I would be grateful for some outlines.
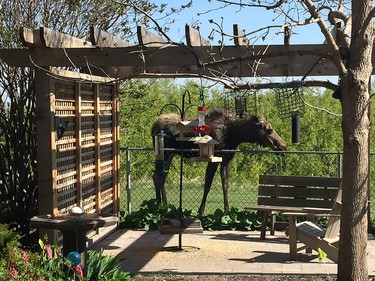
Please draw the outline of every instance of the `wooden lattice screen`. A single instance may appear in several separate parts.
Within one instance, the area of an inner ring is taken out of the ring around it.
[[[103,83],[82,80],[62,79],[51,77],[39,70],[36,76],[37,104],[38,156],[39,182],[39,214],[66,214],[74,206],[82,206],[86,213],[119,214],[119,156],[118,105],[116,95],[116,85],[112,83]],[[48,235],[56,242],[62,238],[56,231],[48,231]],[[99,233],[89,233],[89,237]]]

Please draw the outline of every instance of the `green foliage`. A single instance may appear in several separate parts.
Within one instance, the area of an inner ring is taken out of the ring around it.
[[[224,213],[222,210],[218,209],[211,215],[199,217],[202,223],[203,228],[206,230],[254,230],[259,229],[261,224],[259,220],[259,216],[255,212],[251,211],[240,211],[236,208],[231,208],[228,213]]]
[[[20,235],[15,232],[16,231],[10,230],[9,231],[9,226],[5,224],[0,224],[0,256],[3,256],[7,250],[7,248],[16,248],[20,246],[20,244],[18,240],[20,239]]]
[[[130,273],[121,271],[120,264],[116,257],[108,256],[103,255],[103,250],[99,251],[101,252],[89,251],[87,253],[87,257],[88,261],[87,266],[88,266],[87,273],[87,279],[90,281],[126,281],[130,280]]]
[[[128,214],[124,213],[122,220],[122,227],[135,228],[141,228],[145,230],[156,230],[159,223],[164,219],[178,219],[180,215],[179,210],[174,206],[170,204],[166,205],[161,203],[157,203],[155,199],[150,199],[152,200],[144,201],[141,207],[138,211]],[[213,214],[205,216],[196,216],[201,220],[202,226],[205,230],[254,230],[260,228],[260,223],[258,215],[252,211],[240,211],[236,208],[231,208],[230,212],[226,213],[219,209],[217,209]],[[183,217],[192,217],[192,210],[183,210]]]
[[[172,205],[168,204],[157,203],[156,199],[149,200],[145,200],[142,204],[139,210],[130,214],[124,213],[121,215],[123,216],[122,221],[123,221],[122,226],[124,227],[139,228],[146,230],[156,230],[159,223],[164,219],[175,219],[180,217],[179,209]],[[185,217],[191,217],[191,211],[185,210],[182,215]]]
[[[324,261],[327,257],[327,253],[325,252],[320,248],[318,248],[318,258],[319,262],[324,262]]]

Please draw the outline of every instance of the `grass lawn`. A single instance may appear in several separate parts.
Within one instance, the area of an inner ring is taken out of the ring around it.
[[[257,187],[249,185],[243,182],[239,183],[231,181],[228,193],[229,201],[229,207],[235,207],[242,211],[245,205],[256,203],[257,198]],[[203,196],[203,183],[193,180],[189,181],[183,181],[182,190],[182,203],[183,209],[192,210],[194,215],[197,212]],[[142,181],[132,182],[130,191],[131,205],[131,210],[135,211],[139,209],[143,201],[153,199],[155,198],[155,194],[153,182],[149,180],[143,179]],[[217,209],[223,209],[223,195],[220,180],[214,180],[213,184],[206,203],[206,214],[212,213]],[[172,204],[177,207],[179,206],[180,186],[179,181],[173,182],[169,181],[166,186],[167,190],[168,203]],[[126,197],[127,192],[125,184],[122,184],[121,188],[121,210],[126,210],[127,206]]]

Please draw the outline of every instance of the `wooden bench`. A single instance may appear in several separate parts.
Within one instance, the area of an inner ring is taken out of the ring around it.
[[[276,214],[280,212],[283,213],[300,213],[323,214],[330,213],[338,191],[340,186],[341,178],[337,177],[294,176],[266,175],[260,175],[259,180],[257,205],[246,206],[245,210],[256,210],[260,212],[262,218],[261,225],[261,231],[260,238],[264,241],[266,234],[267,223],[270,217],[270,234],[274,235],[275,228]]]

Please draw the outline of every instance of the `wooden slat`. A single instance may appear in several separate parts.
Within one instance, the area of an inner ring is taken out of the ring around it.
[[[296,197],[303,198],[321,198],[334,200],[337,193],[337,189],[316,188],[310,187],[301,187],[285,186],[281,187],[259,186],[258,191],[258,196],[265,197],[281,197],[298,198]]]
[[[147,47],[156,47],[165,46],[165,42],[166,44],[167,42],[164,38],[159,35],[149,31],[144,28],[140,26],[137,26],[137,33],[139,44],[139,45]]]
[[[39,31],[40,41],[41,41],[43,46],[45,47],[54,48],[76,48],[89,47],[91,46],[91,42],[72,36],[59,32],[53,30],[46,27],[40,27]],[[34,38],[35,40],[35,36],[34,34]]]
[[[113,81],[114,79],[110,77],[105,77],[101,76],[91,75],[83,73],[80,73],[72,71],[61,69],[57,69],[59,68],[52,67],[50,71],[55,75],[60,77],[63,79],[69,78],[70,79],[82,81],[80,80],[86,80],[94,82],[101,82],[105,83]],[[84,91],[81,92],[84,93]]]
[[[188,47],[189,46],[210,46],[211,44],[205,39],[200,35],[199,31],[193,28],[188,25],[185,25],[185,34]]]
[[[93,88],[94,92],[95,116],[95,165],[96,168],[95,171],[95,180],[96,178],[95,185],[96,209],[95,211],[99,213],[101,212],[102,197],[101,190],[101,164],[100,153],[101,149],[100,136],[100,86],[99,84],[95,84]]]
[[[82,184],[82,151],[81,142],[82,144],[81,117],[82,119],[81,110],[82,105],[81,102],[81,83],[76,83],[75,90],[75,94],[76,98],[75,103],[76,108],[75,109],[75,125],[76,147],[76,156],[77,154],[76,162],[77,176],[76,174],[77,180],[77,205],[81,207],[84,207],[83,191]]]
[[[107,32],[102,30],[95,27],[90,27],[90,36],[91,44],[95,46],[106,47],[127,47],[131,45],[130,43],[115,36]]]
[[[120,191],[121,193],[120,184],[120,152],[118,142],[119,144],[120,138],[119,116],[120,114],[120,106],[118,97],[117,84],[114,84],[112,90],[112,117],[113,115],[112,126],[113,137],[112,148],[112,157],[114,165],[114,169],[112,181],[113,187],[114,200],[113,205],[113,213],[120,215]]]
[[[323,208],[332,208],[333,202],[328,200],[319,200],[297,199],[290,199],[279,198],[276,200],[272,198],[258,198],[258,204],[262,205],[279,206],[300,207]]]
[[[340,187],[341,178],[335,177],[324,177],[302,176],[284,176],[264,175],[259,175],[259,184],[277,184],[282,185],[305,186],[311,186],[332,187]]]
[[[243,30],[240,28],[238,24],[234,24],[233,26],[234,42],[236,46],[246,46],[250,43],[244,34]]]

